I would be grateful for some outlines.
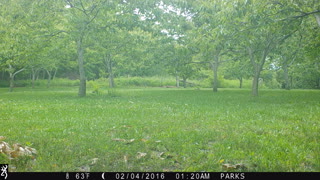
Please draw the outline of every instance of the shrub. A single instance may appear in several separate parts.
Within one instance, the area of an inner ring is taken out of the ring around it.
[[[116,85],[120,87],[153,87],[170,86],[175,86],[175,79],[173,78],[155,77],[119,77],[115,79],[115,81]]]
[[[100,86],[97,82],[93,81],[89,81],[88,83],[88,87],[91,87],[92,89],[92,93],[99,95],[102,93],[101,88],[100,90]]]

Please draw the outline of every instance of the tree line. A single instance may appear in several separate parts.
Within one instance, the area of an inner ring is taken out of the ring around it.
[[[114,77],[121,76],[150,76],[162,74],[170,74],[176,77],[178,84],[181,80],[185,84],[189,78],[203,76],[212,76],[212,90],[217,93],[219,78],[239,79],[240,88],[244,79],[252,78],[252,96],[258,96],[259,81],[274,75],[283,88],[288,89],[293,87],[302,88],[320,88],[320,31],[320,2],[315,0],[308,1],[300,0],[274,0],[270,1],[256,0],[236,0],[232,1],[218,0],[107,0],[59,0],[55,1],[39,0],[6,0],[0,2],[0,79],[9,81],[10,91],[13,91],[15,77],[20,74],[19,78],[30,78],[33,86],[40,72],[48,78],[48,87],[52,78],[56,76],[78,78],[80,82],[78,96],[86,96],[86,83],[88,79],[108,78],[110,87],[114,87]]]

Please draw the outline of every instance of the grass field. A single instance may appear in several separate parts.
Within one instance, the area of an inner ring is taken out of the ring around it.
[[[8,93],[6,89],[0,89],[0,136],[8,137],[5,141],[11,144],[18,143],[37,149],[36,160],[7,160],[2,156],[0,163],[7,163],[16,167],[16,171],[50,172],[63,171],[179,171],[286,171],[320,171],[320,91],[312,90],[262,90],[258,98],[250,97],[250,90],[220,89],[219,93],[214,93],[210,90],[152,88],[126,89],[105,90],[99,95],[89,93],[86,98],[77,98],[77,87],[73,88],[33,89],[27,88],[16,88],[14,93]],[[240,164],[237,168],[231,169],[235,164]]]

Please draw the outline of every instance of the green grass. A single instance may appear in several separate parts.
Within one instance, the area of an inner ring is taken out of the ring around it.
[[[214,93],[209,89],[196,90],[192,89],[177,89],[155,88],[102,90],[101,95],[93,94],[88,89],[88,96],[84,98],[77,98],[77,87],[44,89],[16,88],[14,93],[8,93],[6,88],[0,90],[0,136],[7,136],[6,142],[11,144],[16,143],[33,147],[39,151],[35,162],[7,161],[12,165],[16,166],[16,171],[78,171],[81,166],[91,167],[89,171],[228,171],[221,166],[226,163],[231,164],[243,164],[243,168],[231,170],[235,171],[320,171],[320,92],[315,90],[262,90],[258,98],[250,97],[250,90],[220,89],[219,93]],[[135,140],[127,143],[115,139]],[[147,154],[139,158],[139,152]],[[95,163],[90,162],[95,158],[99,158]],[[0,158],[0,163],[7,160]]]

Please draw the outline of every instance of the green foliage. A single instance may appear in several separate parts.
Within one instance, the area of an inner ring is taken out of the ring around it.
[[[174,77],[121,77],[115,78],[115,82],[117,87],[122,87],[120,88],[129,87],[165,87],[167,86],[172,87],[176,85],[176,81]],[[109,87],[109,80],[105,78],[100,78],[100,79],[88,81],[87,87],[93,92],[95,93],[97,92],[102,93],[105,89]],[[79,80],[75,80],[56,78],[51,81],[51,87],[55,88],[66,87],[74,87],[79,86]],[[192,79],[187,81],[187,87],[209,88],[212,87],[212,79],[210,76],[209,78],[199,79]],[[219,81],[219,88],[239,88],[239,80],[225,79],[221,77]],[[31,87],[31,80],[16,80],[16,87]],[[35,80],[35,88],[43,88],[47,86],[47,80]],[[249,89],[251,85],[251,80],[243,79],[243,88]],[[8,86],[8,81],[0,81],[0,87],[4,88]],[[266,86],[269,88],[278,88],[276,87]],[[111,90],[113,88],[108,88]]]
[[[171,86],[175,86],[175,79],[172,77],[168,78],[164,77],[118,77],[120,78],[116,78],[115,83],[116,81],[117,86],[122,87],[154,87]]]
[[[93,94],[100,95],[101,93],[101,88],[99,84],[97,82],[93,81],[89,81],[88,84],[89,87],[91,87],[92,91]]]
[[[54,87],[66,87],[79,86],[79,80],[73,80],[62,78],[55,78],[55,79],[51,81],[51,86]],[[15,86],[18,87],[32,87],[31,80],[18,80],[15,82]],[[35,81],[35,86],[38,87],[46,87],[47,85],[47,80],[44,80],[40,79]],[[0,81],[0,87],[6,87],[8,86],[8,82],[6,81]]]
[[[122,95],[117,91],[117,89],[116,88],[108,88],[107,91],[107,95],[111,97],[117,97]]]
[[[240,84],[239,80],[235,80],[223,79],[221,78],[219,82],[220,82],[219,88],[239,88],[239,84]],[[242,88],[246,89],[250,89],[251,87],[251,81],[253,80],[243,79],[242,86]]]
[[[52,86],[63,87],[78,86],[79,86],[79,80],[74,80],[59,78],[55,78],[57,79],[52,80],[51,84]]]
[[[22,144],[32,144],[33,148],[37,149],[38,153],[35,163],[28,163],[24,161],[16,164],[17,171],[35,171],[45,172],[78,171],[82,167],[88,167],[91,172],[126,171],[207,171],[214,172],[229,171],[224,168],[225,164],[235,165],[240,163],[242,168],[234,171],[256,171],[307,172],[318,171],[320,166],[319,147],[318,141],[319,137],[320,97],[318,91],[310,90],[261,90],[262,97],[255,97],[248,96],[250,90],[233,90],[221,89],[219,93],[213,95],[210,89],[192,90],[194,89],[180,90],[162,88],[116,89],[117,96],[97,96],[90,93],[85,99],[76,97],[77,87],[68,87],[53,90],[44,88],[35,92],[28,88],[19,88],[13,93],[8,93],[6,89],[1,89],[0,103],[1,135],[6,136],[8,142],[18,142]]]
[[[9,86],[9,82],[7,81],[1,80],[0,83],[0,87],[4,88],[2,87],[8,87]]]
[[[292,88],[319,88],[319,35],[317,22],[319,1],[286,1],[282,0],[269,2],[261,0],[239,1],[234,2],[221,0],[177,1],[152,1],[144,2],[134,1],[130,2],[104,1],[99,0],[85,2],[77,0],[69,1],[34,1],[12,0],[0,2],[0,74],[0,81],[11,79],[22,80],[35,78],[41,70],[49,75],[62,78],[81,78],[82,95],[85,91],[85,80],[94,80],[109,77],[119,77],[119,86],[161,86],[166,85],[152,80],[154,76],[175,76],[185,80],[196,79],[201,75],[201,71],[210,69],[214,74],[216,83],[212,84],[208,78],[198,83],[205,87],[209,84],[221,87],[230,87],[225,83],[225,79],[249,79],[251,75],[258,79],[261,71],[274,71],[266,66],[274,65],[278,68],[286,71],[284,77],[272,78],[265,81],[264,88],[278,88],[284,84],[289,84],[288,79],[292,79]],[[123,80],[123,76],[142,77],[137,79]],[[17,86],[27,86],[26,81],[18,81]],[[308,75],[304,75],[303,68],[308,68]],[[43,81],[36,81],[36,85],[43,85]],[[10,83],[0,82],[0,86],[4,86]],[[173,82],[168,82],[169,86],[174,86]],[[151,80],[145,80],[147,75]]]

